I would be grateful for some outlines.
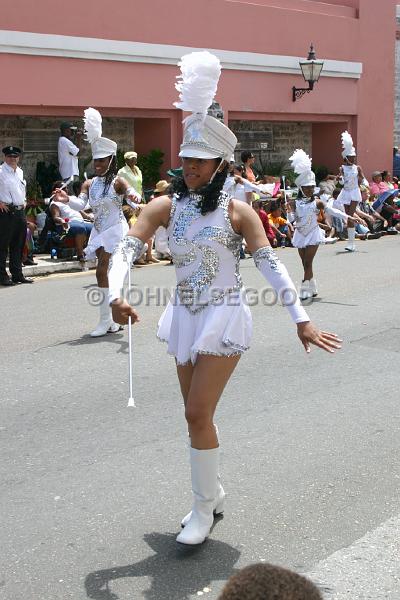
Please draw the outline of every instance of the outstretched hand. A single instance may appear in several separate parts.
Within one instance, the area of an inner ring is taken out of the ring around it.
[[[139,317],[137,313],[129,304],[126,300],[118,299],[113,301],[111,305],[112,313],[112,317],[115,322],[122,325],[128,324],[129,320],[129,317],[131,317],[132,324],[140,321]]]
[[[311,353],[311,344],[312,344],[328,352],[332,353],[336,350],[341,348],[341,343],[342,341],[336,334],[318,330],[309,320],[308,322],[298,323],[297,326],[297,333],[307,353]]]

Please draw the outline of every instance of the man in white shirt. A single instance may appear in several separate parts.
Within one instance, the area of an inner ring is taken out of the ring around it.
[[[82,139],[83,132],[69,122],[62,122],[60,126],[61,135],[58,141],[58,158],[60,175],[64,182],[73,177],[79,177],[78,160],[78,156]]]
[[[33,283],[32,279],[25,278],[22,271],[22,253],[26,238],[27,228],[26,218],[24,209],[26,204],[26,183],[23,176],[23,171],[18,165],[20,158],[21,150],[14,146],[6,146],[2,151],[4,155],[4,161],[0,169],[0,286],[10,286],[19,283]],[[9,266],[11,274],[11,280],[6,270],[6,260],[9,253]]]

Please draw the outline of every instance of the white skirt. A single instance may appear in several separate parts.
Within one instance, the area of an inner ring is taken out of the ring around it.
[[[324,243],[325,239],[325,234],[323,230],[318,226],[313,229],[306,235],[301,234],[297,228],[295,230],[292,241],[292,245],[297,248],[305,248],[305,247],[318,245]]]
[[[350,205],[352,201],[353,202],[361,202],[362,199],[361,194],[359,187],[356,188],[352,190],[348,190],[342,189],[337,199],[338,203],[340,203],[343,205]]]
[[[127,233],[130,228],[125,220],[100,232],[93,227],[85,251],[85,256],[86,260],[92,260],[96,258],[96,250],[102,246],[107,253],[112,254],[117,246]]]
[[[159,321],[157,335],[160,340],[168,343],[168,353],[174,356],[179,365],[190,363],[195,364],[198,354],[221,356],[228,356],[239,355],[249,348],[252,332],[252,319],[249,307],[242,299],[238,300],[236,305],[223,304],[217,305],[210,304],[196,314],[191,314],[186,307],[171,300],[167,306]]]

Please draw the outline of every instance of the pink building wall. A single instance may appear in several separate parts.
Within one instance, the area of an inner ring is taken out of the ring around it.
[[[252,0],[202,0],[200,10],[198,0],[146,0],[137,11],[130,0],[120,0],[114,12],[107,0],[74,0],[58,4],[55,12],[53,0],[42,0],[38,3],[19,0],[19,10],[8,4],[2,8],[1,28],[10,30],[183,46],[291,56],[306,56],[310,42],[314,42],[319,58],[363,63],[362,78],[322,77],[312,92],[293,104],[291,97],[291,86],[305,87],[301,75],[225,69],[222,75],[217,98],[223,107],[227,118],[308,121],[314,123],[313,134],[314,161],[336,168],[340,161],[339,129],[346,124],[355,136],[360,161],[367,174],[376,168],[391,168],[393,137],[395,13],[396,0],[386,0],[379,4],[379,28],[377,24],[377,0]],[[0,67],[4,80],[13,84],[1,87],[0,114],[60,114],[80,117],[85,106],[94,105],[109,116],[130,116],[138,119],[136,143],[140,152],[153,140],[175,164],[181,129],[179,112],[171,108],[176,95],[173,83],[178,70],[171,65],[81,59],[0,53]]]

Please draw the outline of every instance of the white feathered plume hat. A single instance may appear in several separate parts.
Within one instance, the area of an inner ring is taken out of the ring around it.
[[[352,137],[348,131],[346,131],[341,134],[342,146],[343,148],[342,157],[345,158],[348,156],[356,156],[356,150],[353,144],[353,141]]]
[[[116,155],[117,149],[117,143],[109,139],[102,136],[102,118],[100,112],[93,108],[90,107],[84,111],[84,128],[87,141],[91,144],[92,150],[92,155],[93,159],[105,158],[112,155]]]
[[[292,168],[298,176],[295,181],[297,187],[310,186],[315,186],[316,184],[315,174],[312,170],[312,159],[301,149],[297,149],[290,158]]]
[[[200,51],[184,55],[178,65],[181,70],[181,75],[177,77],[178,81],[175,86],[179,93],[180,102],[175,102],[173,106],[193,113],[184,120],[184,133],[179,156],[206,159],[220,158],[229,162],[237,143],[237,138],[229,128],[217,119],[208,115],[207,111],[214,100],[221,71],[221,65],[219,59],[208,51]]]

